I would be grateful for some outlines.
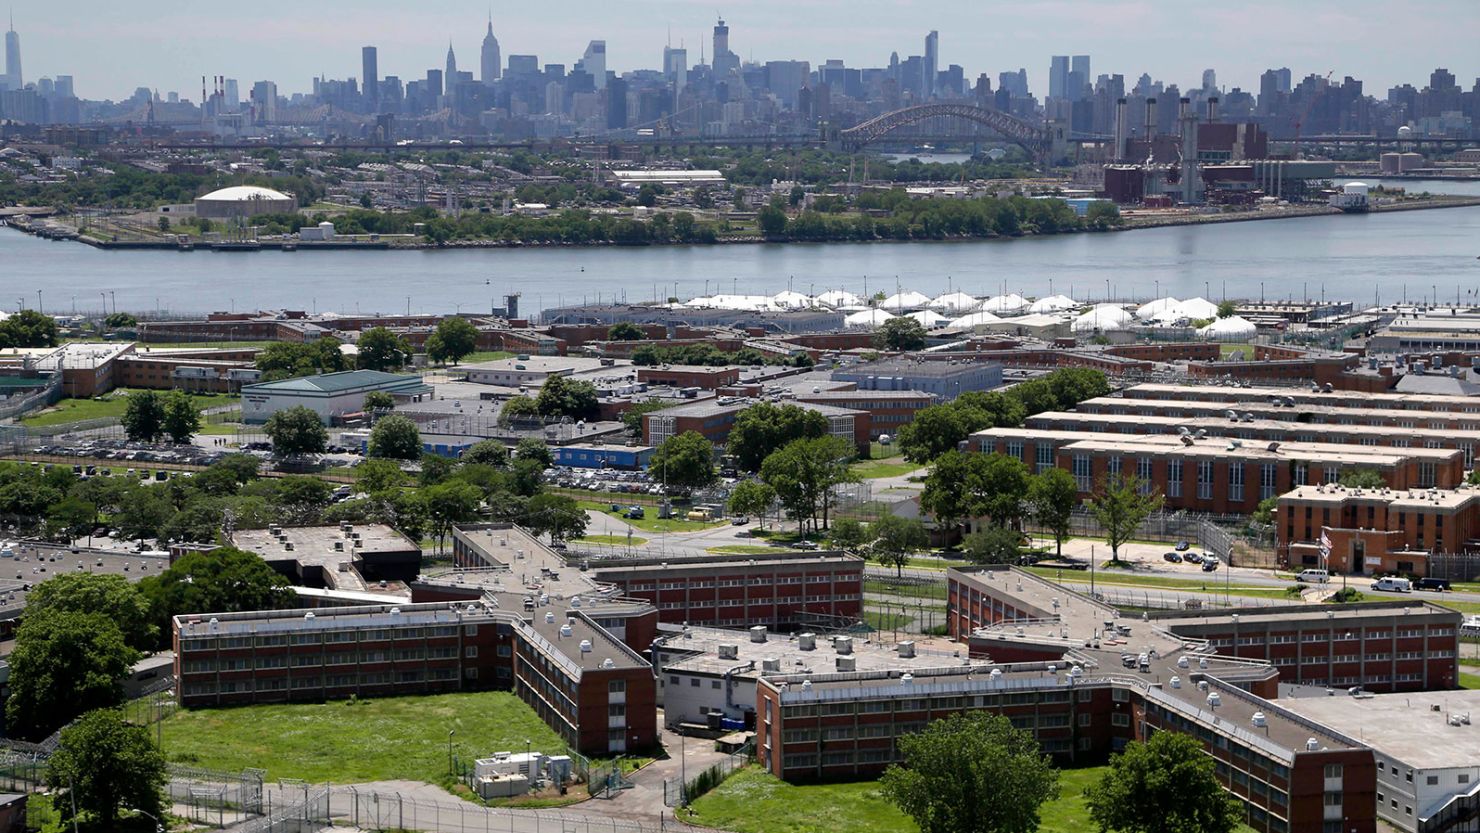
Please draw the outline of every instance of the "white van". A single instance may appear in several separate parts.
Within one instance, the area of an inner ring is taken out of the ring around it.
[[[1412,591],[1412,584],[1409,579],[1400,577],[1384,577],[1375,581],[1372,586],[1372,590],[1405,593]]]
[[[1330,578],[1328,570],[1313,568],[1302,570],[1297,577],[1297,580],[1303,583],[1317,583],[1321,584],[1328,583]]]

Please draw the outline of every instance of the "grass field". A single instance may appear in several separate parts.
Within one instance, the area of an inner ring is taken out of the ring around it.
[[[743,833],[916,833],[918,826],[884,798],[876,782],[792,786],[753,767],[740,771],[694,803],[691,821],[703,825]],[[1041,806],[1039,833],[1079,833],[1093,828],[1085,805],[1084,790],[1100,779],[1107,767],[1092,767],[1060,770],[1060,797]],[[1250,828],[1240,825],[1237,833],[1252,833]]]
[[[1469,690],[1480,689],[1480,674],[1461,672],[1459,675],[1459,683],[1461,688]]]
[[[864,593],[926,599],[945,600],[947,596],[947,589],[944,582],[936,583],[914,584],[902,582],[898,583],[868,579],[864,582]]]
[[[54,406],[28,416],[22,419],[23,424],[34,427],[52,426],[93,419],[121,417],[127,406],[127,389],[118,389],[105,397],[90,399],[63,399]],[[239,396],[218,394],[197,394],[192,397],[199,407],[208,408],[239,401]]]
[[[448,730],[456,729],[452,747],[464,758],[523,747],[527,738],[534,748],[552,755],[566,752],[566,745],[523,703],[507,692],[481,692],[307,704],[245,706],[236,708],[183,710],[166,719],[162,727],[164,751],[170,761],[235,772],[252,766],[267,769],[269,779],[296,778],[315,783],[350,783],[394,778],[439,783],[447,774]]]
[[[905,461],[901,458],[894,458],[886,460],[871,460],[854,463],[850,468],[853,474],[862,479],[877,479],[902,476],[923,469],[923,466]]]
[[[462,358],[457,366],[449,365],[447,369],[457,369],[464,365],[505,359],[514,358],[516,354],[506,351],[482,351],[470,354]]]
[[[656,517],[656,510],[649,510],[645,513],[652,516],[639,519],[624,519],[622,511],[614,512],[610,510],[611,503],[600,503],[593,501],[579,501],[580,508],[605,514],[623,520],[630,525],[648,532],[661,533],[676,533],[701,531],[723,525],[728,521],[708,522],[690,521],[676,518],[660,519]],[[622,495],[616,495],[612,502],[622,507],[630,505]],[[681,511],[675,508],[675,513]]]

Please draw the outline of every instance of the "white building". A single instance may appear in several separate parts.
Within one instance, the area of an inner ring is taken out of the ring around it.
[[[264,424],[275,412],[297,406],[304,406],[318,414],[324,423],[331,424],[336,417],[362,411],[366,394],[377,391],[389,393],[400,401],[418,401],[431,395],[432,389],[423,383],[420,377],[367,370],[354,370],[243,386],[241,390],[243,421],[249,424]]]

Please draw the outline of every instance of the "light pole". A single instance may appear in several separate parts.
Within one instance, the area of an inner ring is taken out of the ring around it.
[[[452,745],[456,730],[454,727],[448,731],[448,771],[450,775],[453,774],[453,760]]]

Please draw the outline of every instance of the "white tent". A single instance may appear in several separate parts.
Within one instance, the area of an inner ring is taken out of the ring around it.
[[[1015,293],[1011,294],[991,297],[982,302],[981,309],[993,313],[1011,313],[1020,311],[1028,306],[1028,302],[1020,295]]]
[[[1158,318],[1161,313],[1170,310],[1174,310],[1182,303],[1174,297],[1169,296],[1145,303],[1136,309],[1135,313],[1136,317],[1144,321],[1150,321]]]
[[[1131,314],[1124,309],[1114,305],[1102,304],[1081,315],[1072,322],[1071,330],[1077,333],[1086,332],[1120,330],[1125,328],[1132,320]]]
[[[819,295],[816,299],[819,303],[831,307],[855,307],[864,305],[862,299],[853,293],[842,290],[830,290]]]
[[[950,319],[931,310],[924,310],[915,312],[908,313],[905,317],[919,321],[922,325],[928,329],[944,325],[950,321]]]
[[[979,299],[961,292],[952,292],[954,293],[943,294],[930,301],[929,308],[953,314],[959,314],[976,309],[980,303]]]
[[[713,306],[713,297],[697,297],[683,303],[683,306],[691,308],[703,308]]]
[[[1236,315],[1216,320],[1198,331],[1202,337],[1210,339],[1243,339],[1253,336],[1256,332],[1257,328],[1255,324],[1244,318]]]
[[[847,316],[844,320],[844,327],[851,328],[870,329],[878,327],[888,320],[897,317],[881,309],[871,309]]]
[[[785,309],[804,309],[816,307],[816,300],[808,295],[790,290],[786,290],[770,297],[771,302],[778,307]]]
[[[1212,319],[1217,317],[1218,311],[1217,305],[1200,297],[1184,301],[1177,305],[1177,311],[1183,316],[1189,319]]]
[[[771,311],[779,309],[770,296],[720,294],[708,299],[710,306],[721,309],[752,311]]]
[[[1058,312],[1076,308],[1081,305],[1073,299],[1063,295],[1053,295],[1035,301],[1028,306],[1027,311],[1034,314]]]
[[[878,307],[889,310],[900,311],[910,309],[919,309],[928,305],[931,299],[923,294],[913,290],[909,290],[892,295],[881,302]]]
[[[1000,317],[986,311],[978,311],[957,318],[949,322],[950,328],[970,328],[1001,321]]]

